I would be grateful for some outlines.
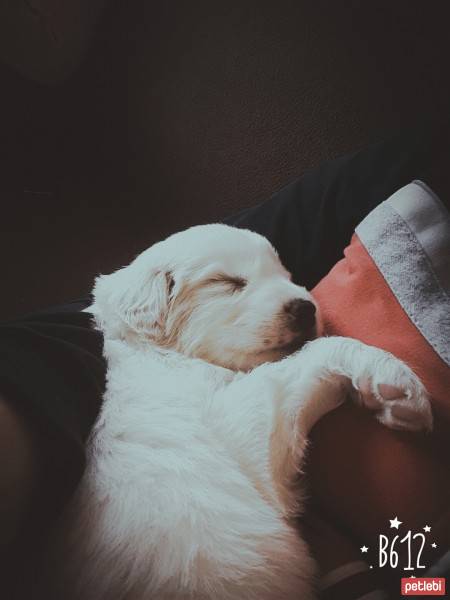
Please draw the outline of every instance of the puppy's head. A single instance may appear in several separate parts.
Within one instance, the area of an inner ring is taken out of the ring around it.
[[[264,362],[276,360],[302,346],[304,342],[317,335],[318,321],[316,307],[307,289],[293,284],[270,243],[263,237],[253,232],[218,224],[193,227],[173,235],[143,252],[128,266],[110,275],[98,277],[94,290],[94,304],[92,308],[98,322],[107,336],[142,340],[232,369],[248,370]]]

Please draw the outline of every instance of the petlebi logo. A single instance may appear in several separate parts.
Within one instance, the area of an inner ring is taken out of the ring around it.
[[[439,578],[419,577],[414,574],[424,574],[424,570],[429,567],[423,562],[423,552],[428,546],[433,550],[437,550],[437,545],[433,538],[431,525],[425,524],[421,530],[417,531],[401,529],[403,522],[399,520],[398,515],[389,520],[389,535],[379,534],[377,540],[376,547],[362,546],[360,550],[370,569],[377,567],[382,568],[398,569],[404,571],[404,575],[401,579],[401,595],[445,595],[445,578]]]

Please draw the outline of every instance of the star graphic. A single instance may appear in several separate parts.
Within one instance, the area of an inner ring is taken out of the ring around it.
[[[369,565],[371,566],[368,568],[373,569],[373,565]]]
[[[399,521],[397,515],[394,519],[390,520],[390,528],[394,528],[399,529],[399,527],[402,523],[403,522]]]
[[[410,578],[416,578],[416,576],[412,575],[411,574]]]
[[[431,547],[435,549],[436,547],[437,549],[437,547],[436,543],[432,543],[434,544],[431,544]]]
[[[369,548],[364,545],[364,546],[360,548],[361,552],[363,553],[367,553]]]
[[[427,525],[422,529],[427,533],[431,531],[431,527],[428,525]]]

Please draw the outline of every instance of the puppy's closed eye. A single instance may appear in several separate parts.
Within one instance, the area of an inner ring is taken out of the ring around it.
[[[173,291],[175,283],[175,281],[171,272],[167,272],[165,275],[166,277],[167,286],[167,290],[169,297],[172,296]]]
[[[247,280],[241,277],[237,276],[232,276],[225,274],[220,273],[211,277],[206,280],[206,285],[213,285],[215,284],[227,286],[227,289],[232,293],[240,291],[244,289],[247,284]]]

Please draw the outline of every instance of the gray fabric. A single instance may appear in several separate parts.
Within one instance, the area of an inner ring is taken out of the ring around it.
[[[413,323],[446,364],[450,366],[450,220],[446,211],[434,194],[421,182],[414,182],[402,188],[370,213],[356,229],[357,234],[400,304]]]
[[[402,217],[416,237],[425,252],[428,256],[433,270],[440,283],[450,297],[450,215],[445,207],[431,189],[423,182],[416,180],[410,186],[406,186],[393,195],[388,201],[391,207]]]

